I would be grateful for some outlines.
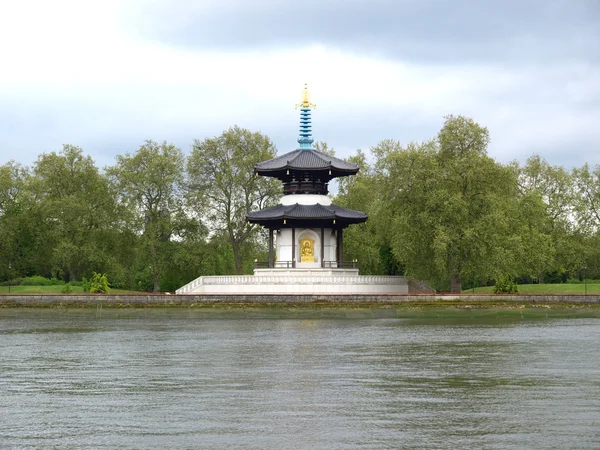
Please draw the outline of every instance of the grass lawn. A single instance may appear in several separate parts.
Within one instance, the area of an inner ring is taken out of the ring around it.
[[[585,284],[565,284],[540,284],[518,285],[519,293],[527,294],[531,293],[536,294],[585,294]],[[33,293],[53,293],[58,294],[62,293],[63,285],[47,286],[18,286],[10,286],[10,292],[15,294],[24,293],[22,294]],[[600,283],[597,279],[587,284],[587,293],[592,294],[600,294]],[[141,292],[118,289],[111,289],[111,294],[147,294],[147,292]],[[494,286],[487,286],[475,288],[474,293],[494,293]],[[83,293],[83,288],[78,286],[71,286],[72,293]],[[8,286],[0,286],[0,294],[8,294]],[[463,293],[472,293],[473,289],[463,290]]]
[[[518,289],[519,293],[526,294],[584,294],[586,288],[585,284],[572,284],[563,283],[559,284],[528,284],[518,285]],[[600,294],[600,284],[597,279],[587,283],[587,293],[592,294]],[[494,293],[494,286],[487,286],[475,288],[475,293]],[[465,293],[470,293],[474,291],[470,289],[462,291]]]
[[[62,293],[63,285],[45,286],[22,286],[18,285],[16,286],[10,286],[10,292],[15,294],[22,293],[55,293],[59,294]],[[147,292],[139,292],[120,289],[111,289],[110,294],[147,294]],[[79,286],[71,286],[72,293],[83,293],[83,288]],[[0,294],[8,294],[9,290],[9,286],[0,286]]]

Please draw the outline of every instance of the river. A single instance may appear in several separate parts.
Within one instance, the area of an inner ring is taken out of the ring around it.
[[[393,448],[435,449],[600,448],[600,318],[559,319],[481,318],[450,319],[288,318],[241,318],[239,313],[224,311],[209,315],[185,309],[143,310],[10,310],[0,311],[0,447],[7,448]]]

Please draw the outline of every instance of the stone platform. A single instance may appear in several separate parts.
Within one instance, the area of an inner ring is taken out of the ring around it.
[[[426,285],[406,277],[396,276],[381,276],[359,275],[358,269],[314,268],[291,268],[289,269],[255,269],[254,275],[240,276],[208,276],[200,277],[177,290],[175,294],[347,294],[389,294],[432,293],[431,289]]]

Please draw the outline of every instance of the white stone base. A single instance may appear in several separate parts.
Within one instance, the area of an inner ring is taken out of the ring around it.
[[[403,293],[420,292],[419,285],[415,281],[405,277],[395,276],[364,276],[358,275],[358,269],[307,269],[256,269],[254,275],[244,276],[210,276],[200,277],[177,290],[176,294],[362,294]]]

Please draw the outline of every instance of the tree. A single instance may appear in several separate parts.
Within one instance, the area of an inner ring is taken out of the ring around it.
[[[338,178],[338,194],[335,199],[335,203],[350,209],[366,212],[369,217],[367,222],[349,227],[344,233],[344,248],[346,256],[350,259],[359,261],[361,273],[395,275],[399,273],[400,268],[394,258],[390,257],[389,234],[382,231],[387,221],[384,203],[380,194],[376,177],[371,167],[367,162],[365,153],[358,149],[356,154],[345,160],[357,164],[361,170],[354,176]]]
[[[579,231],[583,238],[583,250],[578,254],[584,258],[581,269],[585,272],[587,276],[600,277],[600,164],[591,169],[587,163],[580,168],[573,169],[573,175],[575,187],[574,208],[576,221],[578,225]]]
[[[29,217],[35,229],[35,246],[34,263],[39,273],[51,272],[68,280],[77,278],[94,270],[107,270],[113,273],[119,271],[118,262],[114,259],[111,235],[111,229],[118,212],[113,195],[110,191],[107,179],[98,170],[90,156],[85,156],[81,148],[64,144],[62,151],[40,155],[34,164],[32,173],[27,182],[27,188],[35,206]]]
[[[117,155],[117,165],[105,169],[107,174],[118,189],[121,202],[126,205],[131,213],[130,226],[141,236],[142,250],[142,262],[149,265],[154,291],[159,293],[161,276],[165,269],[170,249],[170,241],[174,234],[186,228],[186,222],[191,219],[185,214],[183,202],[184,168],[184,156],[180,149],[165,142],[161,144],[148,140],[133,154]]]
[[[573,170],[573,175],[577,193],[577,201],[575,202],[575,210],[577,219],[580,226],[587,233],[599,231],[600,227],[600,165],[595,166],[592,170],[587,163],[580,169],[577,168]]]
[[[451,292],[460,292],[463,279],[483,279],[512,273],[515,269],[510,242],[515,210],[516,182],[513,171],[497,163],[486,155],[489,132],[471,119],[460,116],[448,116],[435,141],[403,147],[398,143],[387,141],[373,151],[380,158],[376,165],[382,191],[391,219],[390,229],[392,248],[396,258],[405,265],[407,274],[443,286],[443,280],[449,280]]]
[[[30,204],[25,191],[25,181],[28,175],[27,169],[15,162],[12,161],[0,167],[0,261],[4,262],[0,268],[3,278],[11,278],[15,274],[21,273],[27,263],[32,250],[31,241],[28,237],[31,230],[27,216]]]
[[[335,149],[329,147],[328,143],[324,141],[315,141],[313,145],[313,148],[318,151],[322,153],[326,154],[330,156],[335,156]]]
[[[573,209],[573,177],[561,166],[552,166],[539,155],[534,155],[526,160],[525,166],[518,169],[519,198],[521,211],[520,219],[521,229],[519,233],[522,238],[522,258],[524,262],[522,270],[529,275],[536,275],[539,282],[543,284],[545,274],[575,271],[582,265],[579,259],[579,243],[574,233],[572,217]]]
[[[246,221],[245,217],[248,212],[268,206],[281,192],[280,181],[269,178],[255,176],[253,170],[256,163],[276,157],[276,150],[270,139],[258,132],[254,132],[235,126],[215,138],[208,138],[202,141],[196,140],[188,160],[187,169],[189,178],[188,197],[190,206],[206,216],[214,232],[225,232],[233,251],[236,273],[241,275],[243,268],[243,255],[245,247],[256,236],[257,226]]]

